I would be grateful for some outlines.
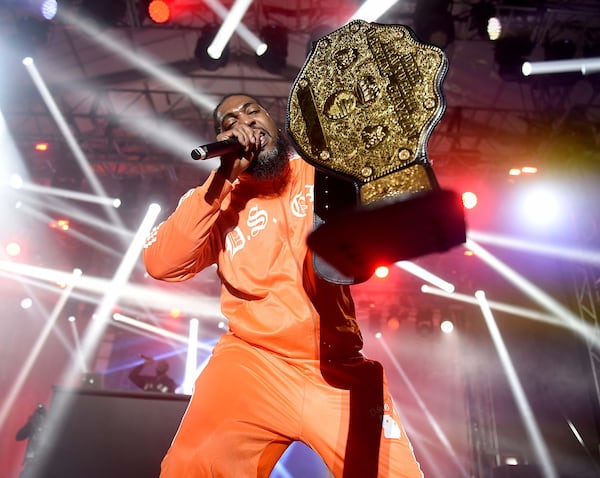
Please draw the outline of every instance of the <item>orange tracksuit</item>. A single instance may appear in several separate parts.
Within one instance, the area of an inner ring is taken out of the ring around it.
[[[186,193],[171,216],[151,232],[144,250],[145,266],[152,277],[167,281],[187,280],[209,265],[216,263],[222,284],[221,297],[222,312],[228,320],[229,330],[215,347],[210,361],[196,381],[194,392],[184,418],[162,465],[161,478],[242,477],[268,477],[278,459],[292,441],[300,440],[315,450],[336,477],[422,477],[421,473],[390,397],[380,365],[361,356],[362,341],[348,287],[334,285],[319,278],[313,270],[305,238],[313,226],[313,191],[314,169],[300,158],[290,159],[291,178],[284,189],[267,195],[251,180],[239,180],[232,184],[223,179],[219,198],[208,204],[204,196],[216,176],[214,171],[204,184]]]

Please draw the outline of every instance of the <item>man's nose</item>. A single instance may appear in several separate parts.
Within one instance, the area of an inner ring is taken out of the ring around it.
[[[239,118],[239,121],[246,125],[251,126],[254,124],[255,124],[255,119],[253,116],[246,114],[241,114]]]

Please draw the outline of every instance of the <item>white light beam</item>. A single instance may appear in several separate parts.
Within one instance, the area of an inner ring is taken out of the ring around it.
[[[239,22],[236,29],[236,32],[259,56],[266,51],[266,44],[263,42],[242,23]],[[214,13],[218,15],[221,19],[225,20],[230,12],[217,0],[205,0],[204,3],[212,9]]]
[[[404,270],[434,285],[440,289],[449,293],[453,293],[455,289],[454,285],[444,280],[419,266],[412,262],[408,261],[400,261],[395,263],[395,265]]]
[[[0,409],[0,428],[1,430],[10,411],[34,365],[50,333],[53,329],[59,315],[63,309],[75,285],[77,280],[81,275],[81,270],[75,269],[70,276],[68,286],[64,289],[46,322],[32,349],[20,370],[14,383],[9,389],[8,393]]]
[[[371,22],[376,20],[395,4],[399,0],[366,0],[362,5],[348,21],[357,19],[364,20],[368,22]]]
[[[568,72],[579,72],[583,75],[600,72],[600,57],[598,58],[586,58],[535,62],[524,62],[522,65],[522,72],[524,76],[543,74],[563,73]]]
[[[213,40],[207,49],[207,52],[212,59],[219,59],[225,47],[236,29],[239,25],[248,8],[252,2],[252,0],[236,0],[234,4],[221,25]]]
[[[600,251],[585,249],[579,249],[549,245],[541,243],[522,240],[505,236],[470,230],[468,234],[469,238],[482,243],[496,245],[501,247],[530,252],[562,258],[589,264],[600,265]]]
[[[75,158],[85,176],[95,193],[101,197],[108,198],[108,196],[73,134],[35,65],[33,61],[29,62],[24,62],[25,66],[40,94]],[[122,222],[120,218],[113,207],[104,204],[106,213],[115,224],[123,226]]]
[[[534,452],[538,460],[545,478],[558,478],[557,472],[551,460],[549,452],[541,434],[530,406],[520,382],[509,354],[496,323],[483,291],[481,290],[475,292],[475,296],[481,308],[482,313],[497,351],[499,355],[500,361],[507,376],[508,381],[521,417],[524,422],[526,430],[532,442]]]
[[[590,335],[584,321],[577,316],[549,295],[502,262],[481,246],[468,238],[466,242],[466,246],[497,272],[508,280],[533,300],[549,311],[562,321],[574,331],[579,334],[596,347],[600,347],[600,338],[596,334]]]
[[[188,394],[192,394],[197,372],[198,333],[198,327],[199,323],[197,318],[192,318],[189,322],[189,328],[188,345],[184,378],[183,387],[183,393]]]

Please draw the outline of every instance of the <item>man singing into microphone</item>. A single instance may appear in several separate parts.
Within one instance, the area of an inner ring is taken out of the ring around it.
[[[240,145],[237,152],[222,155],[219,165],[202,185],[185,193],[173,214],[150,233],[143,255],[149,275],[164,281],[186,281],[211,264],[216,264],[222,284],[221,301],[222,311],[229,321],[229,331],[221,336],[209,362],[197,380],[191,401],[171,446],[162,464],[161,478],[268,477],[280,456],[293,441],[302,441],[318,453],[335,477],[373,478],[378,477],[416,478],[422,475],[391,398],[381,365],[362,356],[362,341],[349,288],[324,281],[314,272],[306,238],[313,226],[313,198],[314,168],[297,156],[266,110],[253,98],[242,93],[223,97],[214,114],[218,142],[236,138]]]

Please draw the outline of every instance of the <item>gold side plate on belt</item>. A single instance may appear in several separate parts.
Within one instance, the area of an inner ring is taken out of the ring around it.
[[[441,49],[417,41],[409,28],[401,25],[384,25],[355,20],[317,41],[292,88],[288,105],[288,132],[301,156],[316,167],[350,179],[359,185],[361,204],[368,204],[378,200],[432,189],[436,179],[423,167],[428,165],[425,148],[429,136],[444,112],[445,106],[440,85],[447,70],[447,58]]]

